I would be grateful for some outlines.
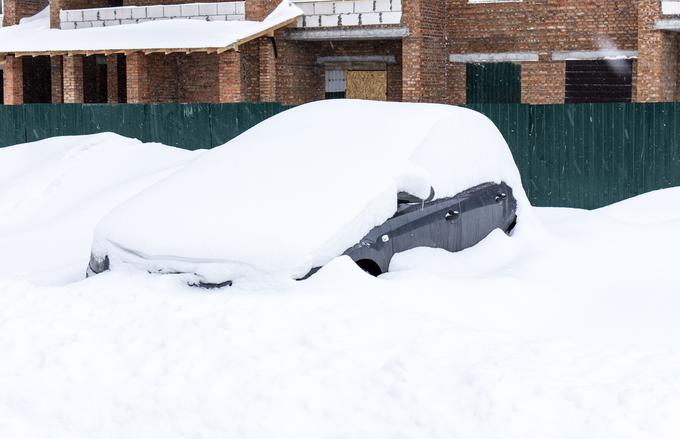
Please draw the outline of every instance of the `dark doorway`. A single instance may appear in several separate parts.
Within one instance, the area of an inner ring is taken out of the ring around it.
[[[601,103],[632,102],[632,60],[595,60],[593,61],[566,61],[565,93],[565,103]]]
[[[125,55],[121,54],[117,55],[117,69],[118,99],[118,103],[127,103],[127,90],[126,59]]]
[[[0,67],[0,105],[3,105],[4,103],[4,75],[3,77],[4,72]]]
[[[22,57],[23,79],[23,87],[24,103],[28,104],[37,103],[51,103],[52,98],[51,83],[51,61],[49,56],[40,56],[36,57]]]
[[[493,103],[521,103],[521,65],[512,63],[484,63],[482,64],[467,64],[466,71],[466,76],[467,104]]]
[[[107,68],[106,57],[102,55],[88,56],[83,58],[84,103],[106,103],[108,98],[107,81]]]

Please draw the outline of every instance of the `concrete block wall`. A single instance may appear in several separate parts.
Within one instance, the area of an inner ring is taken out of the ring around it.
[[[207,21],[239,21],[245,19],[245,1],[233,1],[229,2],[209,3],[191,3],[164,5],[138,6],[129,6],[106,8],[74,9],[60,10],[59,15],[59,28],[64,29],[77,29],[95,27],[114,26],[124,24],[142,23],[148,21],[178,19],[195,19]]]
[[[306,28],[371,25],[395,25],[401,23],[402,15],[402,0],[339,0],[335,1],[330,0],[320,1],[299,1],[295,3],[306,14],[298,19],[297,27]]]

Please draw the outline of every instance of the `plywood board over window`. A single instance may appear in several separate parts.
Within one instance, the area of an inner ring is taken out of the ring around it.
[[[387,76],[386,71],[356,71],[352,70],[347,72],[346,77],[346,97],[350,99],[361,99],[383,101],[387,101]]]

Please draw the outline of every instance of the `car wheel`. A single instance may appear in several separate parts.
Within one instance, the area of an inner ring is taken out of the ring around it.
[[[379,265],[374,261],[370,259],[362,259],[357,261],[356,260],[356,264],[367,273],[373,276],[378,276],[382,274],[382,271]]]

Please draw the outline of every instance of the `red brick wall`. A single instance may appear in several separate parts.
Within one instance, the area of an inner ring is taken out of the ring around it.
[[[51,79],[52,99],[52,103],[63,103],[63,67],[62,56],[52,56],[51,59]]]
[[[657,0],[640,0],[639,5],[638,61],[637,66],[637,82],[635,90],[635,100],[639,102],[659,102],[680,100],[680,87],[678,83],[680,79],[680,34],[671,32],[654,30],[655,20],[661,16],[660,5]]]
[[[83,57],[79,55],[74,56],[63,56],[63,99],[64,103],[80,103],[84,102],[83,60]]]
[[[566,62],[542,62],[530,62],[522,63],[521,68],[521,99],[522,103],[541,104],[557,104],[564,103],[565,97],[565,88]]]
[[[597,50],[608,48],[616,48],[622,50],[637,50],[637,0],[525,0],[520,3],[471,4],[466,0],[450,0],[447,22],[448,52],[457,53],[537,52],[540,57],[540,63],[522,63],[522,101],[528,103],[560,103],[564,101],[564,62],[550,62],[551,54],[556,51]],[[465,77],[463,67],[449,67],[449,100],[453,103],[465,103],[464,92]]]
[[[218,55],[218,99],[220,103],[242,102],[245,98],[245,93],[244,86],[241,81],[241,52],[228,51]]]
[[[126,55],[127,102],[133,104],[150,102],[149,64],[147,58],[144,54],[138,52]]]
[[[445,102],[449,100],[446,95],[447,87],[447,61],[446,20],[448,5],[445,0],[403,0],[403,14],[402,23],[410,28],[410,35],[403,40],[403,51],[404,55],[403,70],[403,100],[413,102]]]
[[[493,3],[471,4],[466,0],[449,0],[449,6],[447,34],[449,38],[449,49],[453,53],[500,52],[532,51],[546,54],[555,51],[598,50],[604,42],[609,41],[618,48],[624,50],[634,50],[637,46],[637,0],[527,0],[517,3]]]
[[[394,56],[397,63],[379,67],[387,70],[387,84],[388,100],[395,101],[402,101],[402,49],[400,41],[346,41],[324,42],[296,42],[277,39],[277,47],[279,56],[277,60],[277,100],[287,105],[295,105],[316,100],[323,99],[325,95],[325,66],[317,63],[318,57],[337,56]],[[355,64],[361,67],[361,62]]]
[[[3,25],[8,26],[18,24],[21,18],[29,17],[38,13],[48,5],[49,0],[4,0],[4,10]]]
[[[455,105],[462,105],[466,104],[467,98],[467,85],[466,64],[462,63],[448,63],[447,72],[447,77],[448,103]]]
[[[22,59],[11,56],[7,56],[5,60],[3,79],[4,105],[16,105],[23,104],[23,66]]]
[[[177,60],[179,85],[177,92],[177,101],[188,103],[196,103],[217,102],[218,78],[218,67],[217,58],[215,54],[195,53],[186,55],[179,55]]]
[[[246,0],[246,20],[260,21],[264,19],[280,2],[279,0]]]

